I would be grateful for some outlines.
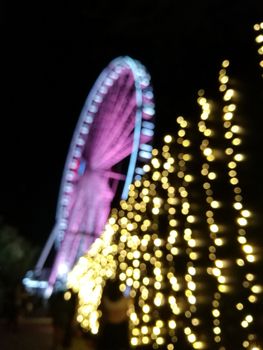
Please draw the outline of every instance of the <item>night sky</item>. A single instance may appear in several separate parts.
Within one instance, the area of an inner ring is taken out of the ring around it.
[[[261,164],[262,156],[260,149],[263,112],[263,85],[253,27],[255,23],[263,21],[263,1],[212,0],[180,2],[175,0],[150,1],[146,0],[120,1],[58,1],[45,2],[3,2],[0,9],[1,33],[1,130],[0,149],[1,154],[0,213],[7,222],[18,227],[22,233],[37,244],[43,244],[51,231],[55,218],[55,211],[62,173],[72,135],[85,99],[98,75],[111,60],[120,55],[128,55],[141,61],[151,73],[156,105],[156,142],[166,132],[173,132],[177,115],[182,114],[189,119],[198,117],[198,108],[196,102],[197,91],[203,87],[212,98],[217,90],[217,74],[222,60],[226,58],[231,61],[231,72],[237,88],[241,90],[241,111],[244,116],[247,129],[246,144],[251,155],[246,172],[246,185],[250,203],[259,214],[263,208],[262,197],[263,193]]]

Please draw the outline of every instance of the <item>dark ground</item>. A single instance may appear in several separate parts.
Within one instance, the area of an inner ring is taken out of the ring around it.
[[[22,350],[50,350],[52,343],[52,327],[50,318],[45,317],[43,318],[21,318],[19,321],[18,329],[16,332],[6,328],[5,320],[0,320],[0,350],[13,350],[17,349]],[[91,348],[81,335],[76,333],[73,340],[73,344],[70,350],[92,350]]]

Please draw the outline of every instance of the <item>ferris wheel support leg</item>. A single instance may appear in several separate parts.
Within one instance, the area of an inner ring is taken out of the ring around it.
[[[48,283],[51,289],[52,288],[53,290],[53,287],[56,281],[58,272],[58,267],[61,261],[61,255],[59,251],[57,255],[58,256],[56,256],[54,264],[49,277]]]
[[[43,270],[42,269],[43,267],[45,262],[46,262],[48,256],[54,243],[56,237],[57,227],[55,226],[52,231],[48,239],[36,264],[35,269],[37,271]]]
[[[55,261],[52,269],[50,275],[48,283],[53,288],[57,280],[64,282],[66,278],[66,276],[69,271],[71,267],[69,263],[69,258],[72,251],[73,244],[74,242],[75,236],[73,232],[69,232],[65,235],[60,247],[55,258]]]
[[[75,232],[73,243],[72,241],[71,250],[67,253],[68,259],[69,269],[71,269],[76,261],[78,253],[81,243],[82,237],[82,233],[80,232],[76,233]]]

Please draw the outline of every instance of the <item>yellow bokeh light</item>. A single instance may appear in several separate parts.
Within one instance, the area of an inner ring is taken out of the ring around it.
[[[167,143],[171,143],[172,141],[172,136],[171,135],[167,135],[164,137],[164,141]]]

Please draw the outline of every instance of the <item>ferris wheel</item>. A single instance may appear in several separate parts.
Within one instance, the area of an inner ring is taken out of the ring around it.
[[[143,164],[151,158],[152,147],[150,143],[154,134],[154,105],[152,88],[150,84],[150,77],[145,68],[141,63],[127,56],[115,58],[102,72],[98,78],[88,96],[81,113],[73,136],[65,166],[60,189],[56,215],[56,223],[36,266],[36,270],[41,270],[53,245],[55,245],[57,252],[48,283],[52,287],[57,279],[63,279],[74,264],[77,258],[85,252],[96,238],[100,235],[107,220],[113,200],[127,199],[129,186],[134,179],[140,179],[143,174]]]

